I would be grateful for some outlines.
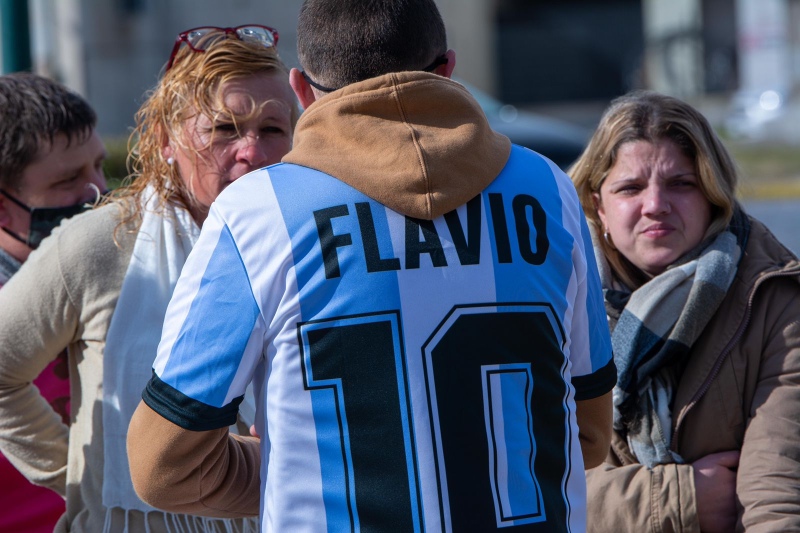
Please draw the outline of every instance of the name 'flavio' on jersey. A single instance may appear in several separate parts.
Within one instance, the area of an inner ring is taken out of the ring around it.
[[[444,267],[448,265],[440,237],[432,221],[405,216],[405,255],[403,263],[398,257],[381,257],[377,232],[369,202],[355,202],[353,211],[346,203],[317,210],[313,213],[321,246],[326,278],[331,279],[341,277],[337,249],[353,245],[352,235],[346,232],[336,233],[333,226],[333,219],[353,216],[357,218],[367,271],[371,273],[404,269],[416,269],[420,267],[420,256],[428,253],[434,267]],[[527,194],[517,194],[511,201],[511,216],[516,229],[518,251],[523,260],[533,265],[540,265],[545,261],[549,247],[546,213],[537,199]],[[482,204],[480,194],[468,202],[466,208],[466,229],[456,210],[444,214],[444,218],[461,265],[477,265],[480,259]],[[490,227],[495,237],[491,239],[499,263],[512,263],[512,246],[503,195],[499,193],[488,193],[488,200],[492,223]]]

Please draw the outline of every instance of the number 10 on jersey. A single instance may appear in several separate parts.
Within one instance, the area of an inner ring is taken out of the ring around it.
[[[519,304],[457,306],[439,323],[421,349],[425,376],[409,376],[399,312],[350,316],[303,323],[299,328],[305,386],[311,392],[320,458],[324,500],[329,531],[425,531],[424,514],[409,381],[424,379],[426,396],[412,399],[427,402],[433,440],[440,523],[427,525],[429,530],[456,531],[486,531],[509,528],[514,531],[555,531],[547,516],[558,516],[560,524],[569,512],[565,494],[566,477],[569,470],[569,432],[562,329],[548,304]]]

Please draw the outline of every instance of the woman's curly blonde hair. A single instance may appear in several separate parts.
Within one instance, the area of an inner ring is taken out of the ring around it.
[[[145,101],[135,116],[136,126],[129,138],[127,164],[130,172],[123,186],[116,190],[111,199],[123,199],[140,195],[148,186],[152,186],[164,202],[175,202],[189,209],[194,201],[190,184],[185,181],[192,177],[181,176],[176,165],[170,165],[163,156],[163,148],[167,142],[195,157],[203,157],[185,142],[184,122],[199,114],[214,117],[225,112],[219,87],[230,81],[266,73],[285,74],[288,84],[288,70],[279,57],[276,48],[228,37],[216,40],[205,52],[195,52],[185,45],[178,51],[172,67],[164,73],[156,87],[149,92]],[[131,211],[122,224],[141,215],[141,202],[133,201]],[[299,115],[298,105],[293,101],[291,112],[291,125],[293,129]]]

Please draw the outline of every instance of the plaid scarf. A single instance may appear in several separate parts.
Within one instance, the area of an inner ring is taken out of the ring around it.
[[[657,464],[683,462],[680,456],[670,450],[672,421],[671,406],[678,378],[677,368],[721,304],[734,278],[749,231],[749,223],[745,214],[737,206],[731,224],[715,238],[702,244],[632,293],[613,281],[608,264],[599,256],[598,261],[612,336],[612,345],[618,373],[618,383],[613,392],[614,414],[614,428],[627,436],[629,446],[641,464],[651,467]]]

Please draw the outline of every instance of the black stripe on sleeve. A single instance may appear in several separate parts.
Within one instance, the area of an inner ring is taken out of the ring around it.
[[[612,390],[617,381],[617,372],[616,367],[612,358],[607,365],[593,373],[588,375],[573,377],[572,382],[575,389],[575,400],[580,401],[587,400],[599,397]]]
[[[190,398],[163,381],[154,372],[143,392],[142,396],[143,402],[166,419],[187,430],[196,431],[205,431],[217,429],[232,425],[237,422],[238,407],[243,400],[243,396],[235,398],[229,404],[218,408]]]

